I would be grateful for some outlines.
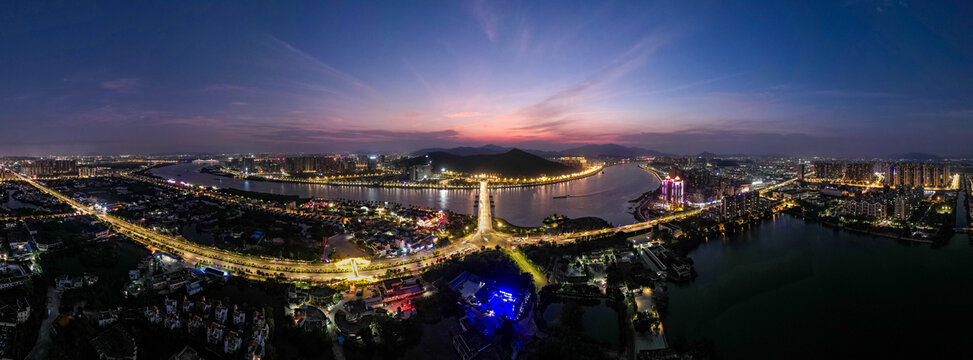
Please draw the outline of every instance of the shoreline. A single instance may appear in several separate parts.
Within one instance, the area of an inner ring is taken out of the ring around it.
[[[651,167],[646,163],[647,164],[640,164],[639,167],[640,168],[651,174],[655,176],[660,183],[661,185],[662,180],[663,180],[661,176],[660,171],[656,169]]]
[[[448,185],[449,186],[423,184],[419,185],[394,184],[357,183],[353,184],[336,182],[271,178],[267,178],[256,176],[237,176],[230,172],[224,170],[220,170],[223,175],[201,172],[199,173],[245,180],[288,183],[300,183],[320,185],[352,187],[385,188],[421,189],[444,190],[474,190],[479,189],[479,184],[472,184],[468,186],[464,186]],[[595,175],[599,174],[606,168],[624,164],[612,164],[614,165],[600,166],[591,171],[569,178],[524,184],[514,184],[488,185],[488,188],[493,189],[524,188],[549,185],[579,180]]]
[[[860,229],[856,229],[843,226],[839,224],[835,224],[823,222],[821,224],[835,229],[842,230],[847,230],[854,233],[864,234],[881,237],[892,239],[914,242],[926,244],[935,244],[935,240],[925,239],[917,239],[915,238],[898,236]]]
[[[857,229],[844,226],[840,224],[823,221],[788,212],[783,213],[787,214],[799,219],[806,223],[816,223],[835,230],[841,230],[848,231],[852,233],[870,235],[890,239],[900,240],[917,243],[933,245],[938,242],[934,239],[920,239],[889,234],[863,229]]]

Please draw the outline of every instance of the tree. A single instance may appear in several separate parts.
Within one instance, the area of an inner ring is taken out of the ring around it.
[[[645,311],[641,312],[638,312],[633,323],[635,330],[641,333],[644,333],[648,331],[655,325],[659,322],[659,319],[651,314]]]

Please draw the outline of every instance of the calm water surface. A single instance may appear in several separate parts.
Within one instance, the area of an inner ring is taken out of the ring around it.
[[[839,231],[787,215],[778,215],[737,236],[705,243],[690,254],[699,276],[693,283],[680,287],[670,286],[670,310],[663,323],[670,341],[680,336],[691,340],[711,338],[721,359],[760,358],[845,358],[853,355],[863,358],[916,356],[920,358],[973,358],[969,348],[973,342],[973,250],[965,234],[957,234],[946,246],[937,248],[899,243],[890,239]]]
[[[634,163],[605,168],[603,173],[574,181],[535,187],[493,190],[496,215],[518,225],[541,226],[543,218],[555,213],[571,217],[594,216],[600,217],[614,224],[628,224],[636,221],[628,211],[629,201],[648,191],[656,190],[660,185],[658,179],[641,169]],[[189,164],[177,164],[150,170],[154,175],[197,184],[270,193],[334,199],[345,199],[394,202],[455,211],[461,213],[473,213],[474,190],[448,190],[334,186],[315,184],[254,181],[215,176],[198,172],[204,166]],[[553,196],[572,195],[567,199],[554,199]]]

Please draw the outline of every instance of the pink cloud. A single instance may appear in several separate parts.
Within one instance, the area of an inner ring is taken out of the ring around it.
[[[486,115],[486,114],[479,112],[454,112],[456,113],[452,113],[444,114],[443,117],[450,118],[468,118],[481,117]]]

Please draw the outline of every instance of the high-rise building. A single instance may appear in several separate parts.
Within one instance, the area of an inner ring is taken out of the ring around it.
[[[876,179],[874,167],[874,164],[870,162],[850,162],[845,164],[844,177],[845,182],[864,184],[862,183],[870,183]]]
[[[300,156],[298,157],[288,157],[284,159],[282,169],[288,173],[330,173],[338,170],[338,164],[334,156]]]
[[[747,191],[736,195],[724,196],[721,202],[717,208],[718,213],[722,219],[730,219],[748,215],[756,211],[760,204],[759,200],[760,198],[759,191]]]
[[[904,220],[908,217],[909,213],[908,201],[906,197],[902,196],[898,196],[893,201],[893,214],[894,218],[900,220]]]
[[[0,181],[16,180],[19,178],[12,172],[5,168],[0,168]]]
[[[431,165],[427,164],[421,165],[416,165],[409,167],[409,178],[413,181],[419,181],[428,179],[432,178],[432,174]]]
[[[104,173],[105,168],[101,168],[90,166],[83,167],[78,167],[78,177],[95,177],[99,176]]]
[[[805,171],[805,163],[804,165],[803,163],[798,165],[798,180],[803,182],[804,181]]]
[[[920,186],[924,187],[943,188],[951,185],[952,176],[948,165],[929,164],[919,163],[894,163],[888,165],[884,171],[885,175],[884,181],[886,185],[897,187],[916,187]]]
[[[585,169],[587,166],[587,161],[585,157],[576,156],[574,157],[559,157],[559,162],[577,169]]]
[[[253,173],[258,171],[255,165],[255,161],[254,157],[250,156],[245,156],[240,158],[236,159],[236,163],[235,165],[241,172],[246,173]]]
[[[367,163],[367,171],[370,172],[374,172],[378,170],[378,161],[377,157],[373,155],[374,156],[369,156]]]
[[[76,160],[64,160],[45,159],[33,161],[32,163],[22,166],[22,171],[29,176],[45,176],[68,175],[77,175],[78,171],[78,164]]]
[[[668,177],[662,181],[662,190],[663,200],[668,204],[681,204],[685,202],[684,193],[684,181],[677,176],[675,179]]]
[[[813,163],[815,171],[815,177],[819,179],[838,180],[842,178],[844,170],[843,162],[817,162],[817,161]]]
[[[869,162],[822,161],[817,161],[813,163],[815,168],[815,177],[821,179],[847,182],[850,183],[870,183],[875,180],[874,169],[874,164]]]

